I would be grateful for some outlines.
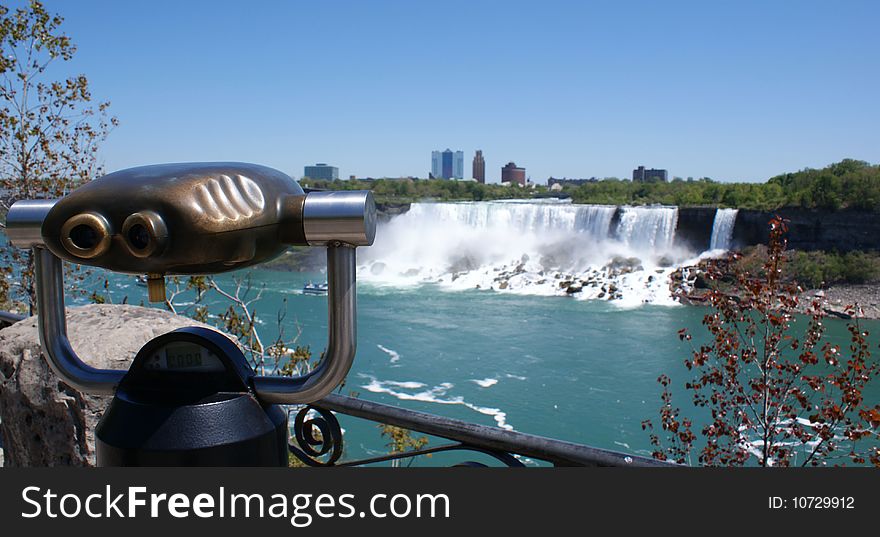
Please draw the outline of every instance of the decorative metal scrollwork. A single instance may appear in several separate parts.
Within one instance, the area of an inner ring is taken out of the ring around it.
[[[299,410],[294,421],[294,437],[296,445],[289,443],[289,449],[296,457],[309,466],[334,466],[341,456],[343,451],[343,435],[339,422],[331,411],[309,405]]]

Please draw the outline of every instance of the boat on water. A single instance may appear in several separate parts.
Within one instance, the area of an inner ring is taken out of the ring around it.
[[[139,286],[143,287],[147,287],[148,283],[147,282],[147,277],[144,275],[138,275],[136,278],[136,284]]]
[[[328,282],[320,283],[316,284],[311,282],[309,282],[304,285],[302,290],[304,295],[326,295],[328,292]]]

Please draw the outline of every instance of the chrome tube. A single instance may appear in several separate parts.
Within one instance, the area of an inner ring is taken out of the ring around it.
[[[312,246],[319,246],[339,242],[355,246],[367,246],[373,243],[376,231],[376,207],[371,191],[323,191],[321,192],[311,192],[306,196],[303,206],[303,229],[306,241]]]
[[[63,272],[62,261],[46,249],[37,247],[34,251],[39,335],[42,348],[52,369],[63,382],[82,392],[96,394],[112,394],[126,372],[122,370],[105,370],[92,367],[82,361],[73,350],[68,339],[64,301]]]
[[[254,386],[258,397],[262,402],[287,404],[310,403],[321,399],[330,393],[344,380],[352,365],[356,350],[356,248],[335,242],[327,246],[328,302],[328,345],[324,356],[319,365],[311,372],[300,377],[260,376],[254,378]]]
[[[41,233],[42,223],[49,210],[57,203],[58,199],[41,199],[39,200],[21,200],[14,203],[8,211],[6,221],[6,233],[11,244],[19,248],[32,248],[44,245]]]

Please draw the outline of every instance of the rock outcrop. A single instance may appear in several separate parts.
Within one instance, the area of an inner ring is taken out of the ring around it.
[[[376,203],[378,220],[382,222],[388,222],[394,217],[405,213],[409,211],[411,204],[404,202],[397,203],[393,202],[381,202]]]
[[[94,429],[111,397],[83,394],[61,382],[50,368],[40,349],[36,317],[31,317],[0,331],[0,430],[6,466],[92,466],[95,462]],[[88,305],[67,310],[69,338],[73,348],[82,359],[94,367],[105,369],[126,369],[137,352],[146,342],[160,335],[185,326],[207,326],[162,310],[124,305]]]
[[[679,207],[677,225],[675,235],[675,245],[682,247],[694,252],[701,252],[706,250],[710,247],[713,225],[717,209],[713,207],[701,207],[696,206],[692,207]]]
[[[743,209],[738,211],[732,237],[733,245],[738,248],[758,244],[767,244],[769,237],[769,221],[777,214],[788,221],[789,231],[787,236],[789,248],[799,250],[835,250],[843,252],[855,250],[880,250],[880,220],[875,212],[860,210],[841,210],[837,211],[791,207],[784,207],[774,211],[762,211]],[[698,253],[709,248],[716,208],[712,207],[679,207],[675,243]]]
[[[774,214],[778,215],[787,220],[789,231],[787,236],[789,248],[799,250],[818,250],[847,252],[854,250],[880,250],[880,221],[876,212],[860,210],[845,210],[835,211],[792,208],[782,208],[777,211],[771,212],[739,210],[734,228],[733,241],[735,245],[767,244],[769,232],[768,223]]]

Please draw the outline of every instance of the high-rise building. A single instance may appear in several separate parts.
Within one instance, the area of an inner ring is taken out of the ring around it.
[[[639,166],[638,168],[633,170],[632,180],[635,182],[651,182],[660,181],[665,182],[667,181],[668,173],[666,169],[647,169],[643,166]]]
[[[334,180],[338,179],[338,167],[330,166],[325,163],[318,163],[314,166],[304,166],[304,177],[313,179],[328,180]]]
[[[472,169],[472,176],[478,183],[485,184],[485,161],[481,150],[477,150],[475,156],[473,160]]]
[[[449,148],[444,151],[432,151],[432,161],[431,178],[454,179],[462,179],[464,174],[463,169],[463,151],[457,151],[453,152]]]
[[[514,162],[510,162],[501,168],[501,183],[518,183],[519,185],[524,187],[526,185],[525,168],[519,167],[518,168]]]

